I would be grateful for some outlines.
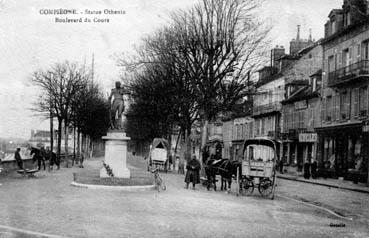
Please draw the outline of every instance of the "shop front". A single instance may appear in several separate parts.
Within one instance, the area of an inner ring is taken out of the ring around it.
[[[318,158],[319,168],[328,172],[328,176],[334,178],[342,177],[346,179],[352,179],[352,174],[360,174],[364,175],[367,174],[368,152],[369,147],[368,138],[368,133],[364,131],[361,123],[352,123],[336,126],[332,126],[316,128],[319,137],[318,152]]]

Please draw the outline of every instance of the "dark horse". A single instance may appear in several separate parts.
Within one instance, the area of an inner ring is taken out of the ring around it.
[[[43,165],[44,169],[45,170],[46,170],[45,159],[43,154],[41,150],[37,148],[33,147],[31,147],[30,150],[31,150],[30,154],[33,158],[33,162],[35,163],[36,161],[38,165],[38,170],[41,170],[41,165]]]
[[[214,187],[215,192],[216,190],[216,178],[215,180],[216,175],[220,175],[222,181],[221,186],[221,190],[223,190],[223,181],[224,182],[228,182],[228,192],[231,189],[232,177],[237,175],[237,171],[241,164],[237,161],[232,161],[228,159],[220,159],[222,158],[217,159],[212,156],[210,158],[206,159],[203,162],[204,165],[208,183],[207,184],[207,189],[209,190],[211,185],[215,186]],[[225,183],[224,183],[225,185],[224,189],[227,189],[227,184]]]

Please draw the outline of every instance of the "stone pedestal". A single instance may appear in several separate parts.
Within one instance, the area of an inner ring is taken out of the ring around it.
[[[130,178],[130,172],[126,165],[127,159],[127,143],[130,139],[124,132],[120,131],[109,131],[106,136],[101,137],[105,140],[105,156],[104,163],[110,167],[114,176],[120,178]],[[100,177],[110,177],[105,167],[100,170]]]

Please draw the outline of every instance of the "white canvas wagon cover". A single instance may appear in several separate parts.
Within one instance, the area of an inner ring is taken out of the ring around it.
[[[167,160],[167,156],[168,144],[167,140],[166,140],[162,138],[155,138],[153,141],[150,153],[151,155],[151,160],[154,161],[163,162],[163,163]]]

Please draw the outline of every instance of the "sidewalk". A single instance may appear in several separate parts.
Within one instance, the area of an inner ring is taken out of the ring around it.
[[[278,178],[283,179],[290,180],[307,183],[336,188],[348,190],[358,192],[365,193],[369,194],[369,187],[365,185],[367,184],[358,183],[360,184],[355,184],[351,181],[349,181],[334,179],[326,178],[328,179],[319,178],[315,179],[309,178],[311,179],[303,179],[305,178],[299,176],[286,174],[282,174],[278,173],[277,176]]]

